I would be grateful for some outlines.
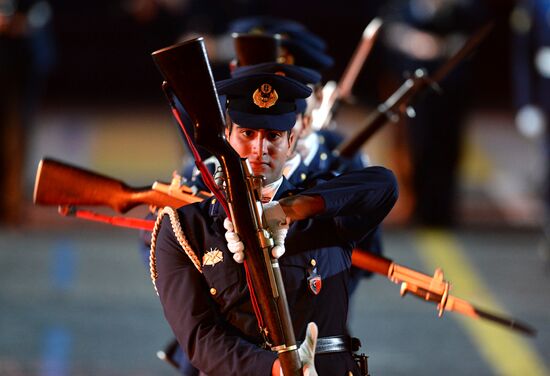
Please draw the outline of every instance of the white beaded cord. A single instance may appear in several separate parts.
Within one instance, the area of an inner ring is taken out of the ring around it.
[[[185,252],[199,272],[202,273],[202,267],[200,261],[192,249],[185,236],[181,227],[177,213],[172,207],[165,207],[159,211],[152,234],[149,261],[151,279],[156,293],[159,294],[156,285],[156,279],[159,277],[156,269],[156,256],[155,252],[156,246],[156,238],[163,218],[165,214],[169,215],[170,220],[174,234],[183,251]]]

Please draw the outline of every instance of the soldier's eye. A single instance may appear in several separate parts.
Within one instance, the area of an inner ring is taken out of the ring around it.
[[[241,129],[241,134],[246,137],[249,138],[253,136],[254,136],[254,132],[251,130],[247,129],[243,129],[242,131]]]
[[[269,132],[267,136],[270,141],[275,141],[281,138],[282,137],[282,133],[280,132]]]

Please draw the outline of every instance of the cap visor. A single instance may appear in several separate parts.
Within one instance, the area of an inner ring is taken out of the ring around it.
[[[281,131],[290,131],[296,122],[296,113],[294,112],[276,115],[261,115],[242,112],[229,109],[228,112],[230,117],[233,122],[242,127],[254,129],[267,129]]]

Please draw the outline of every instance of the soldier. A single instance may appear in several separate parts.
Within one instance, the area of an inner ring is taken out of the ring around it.
[[[360,169],[368,165],[368,157],[359,153],[349,159],[342,158],[332,153],[345,137],[333,130],[323,129],[313,129],[313,112],[318,108],[322,98],[322,87],[319,80],[307,82],[313,89],[315,94],[310,97],[297,125],[296,151],[300,154],[300,162],[296,154],[289,160],[283,174],[294,184],[308,184],[307,180],[314,180],[318,177],[328,174],[335,174]],[[321,71],[328,69],[333,65],[333,59],[325,53],[326,45],[323,40],[312,33],[299,23],[290,20],[264,16],[244,18],[234,21],[229,28],[232,32],[266,35],[277,35],[280,39],[279,61],[306,69]],[[359,249],[366,250],[378,254],[383,253],[382,238],[382,230],[380,226],[360,244]],[[354,291],[361,279],[372,275],[367,271],[353,267],[350,294]],[[248,61],[254,60],[255,48],[240,48],[237,52],[239,56],[237,60]],[[265,64],[252,67],[243,67],[236,70],[240,72],[269,71],[271,67]]]
[[[241,77],[257,73],[274,73],[289,77],[316,89],[320,89],[321,76],[315,69],[327,69],[334,61],[323,52],[326,46],[323,41],[296,22],[270,17],[252,17],[236,21],[229,27],[229,31],[238,33],[234,36],[236,57],[231,77]],[[306,185],[320,177],[357,169],[365,167],[364,159],[358,155],[348,161],[337,157],[331,152],[343,140],[342,136],[333,131],[314,132],[311,126],[313,109],[317,107],[317,100],[311,96],[306,100],[297,101],[296,124],[292,130],[294,142],[291,148],[291,153],[283,169],[283,175],[293,185]],[[381,229],[379,227],[358,243],[358,248],[379,254],[382,254]],[[183,183],[198,190],[207,190],[198,170],[193,164],[189,164],[182,172]],[[190,369],[185,356],[178,347],[170,347],[165,351],[168,358],[172,352],[174,360],[184,375],[195,375]],[[352,277],[349,288],[350,295],[354,291],[362,277],[370,276],[369,272],[352,266],[351,273]],[[219,163],[214,157],[208,157],[208,152],[201,155],[208,169],[213,173]],[[150,236],[147,232],[144,237],[144,250],[150,246]],[[185,124],[190,125],[190,119],[186,119]],[[180,107],[180,113],[185,114],[184,110]],[[274,60],[287,62],[284,64]],[[307,165],[303,160],[307,157]],[[170,348],[176,351],[170,352]]]
[[[550,5],[549,1],[531,0],[520,0],[511,15],[511,24],[513,33],[513,76],[515,105],[517,109],[516,124],[522,134],[531,137],[536,137],[545,134],[544,149],[546,153],[546,164],[550,167],[550,132],[546,129],[548,120],[550,116],[550,19],[548,15],[550,11]],[[545,228],[549,228],[550,199],[549,168],[547,167],[545,176],[546,182],[543,198],[545,205]]]
[[[332,342],[329,352],[316,351],[315,364],[320,375],[361,375],[351,353],[346,331],[348,274],[351,263],[351,252],[355,245],[385,217],[395,202],[397,191],[393,174],[380,167],[373,167],[340,176],[298,194],[282,176],[282,170],[293,141],[291,130],[296,120],[296,100],[307,97],[311,91],[305,86],[291,79],[270,74],[260,74],[222,81],[218,85],[218,92],[227,96],[227,110],[230,120],[226,132],[227,139],[240,156],[248,158],[254,174],[265,176],[264,199],[271,202],[265,216],[283,219],[289,226],[284,246],[286,253],[279,258],[295,332],[298,339],[305,338],[307,322],[317,323],[320,343]],[[156,285],[167,320],[191,362],[205,374],[280,375],[275,353],[262,348],[263,341],[253,314],[242,265],[233,260],[241,261],[244,255],[232,247],[239,240],[227,234],[235,256],[229,250],[225,238],[225,214],[216,200],[209,200],[173,211],[167,208],[159,218],[151,252],[157,274]],[[270,101],[270,106],[259,107],[253,94],[262,89]],[[271,224],[270,231],[278,234],[283,226]],[[187,239],[184,252],[178,240]]]
[[[403,133],[397,135],[396,144],[407,151],[396,156],[398,167],[403,170],[403,186],[410,186],[415,201],[412,210],[416,224],[428,226],[448,227],[456,224],[457,179],[464,129],[464,119],[468,109],[469,67],[465,64],[455,70],[440,83],[444,95],[432,92],[414,101],[413,105],[416,115],[406,120],[407,126]],[[424,68],[430,73],[443,64],[464,42],[469,34],[481,25],[486,16],[484,2],[472,0],[392,0],[385,3],[379,14],[384,20],[385,24],[381,40],[383,47],[383,62],[378,64],[383,70],[380,75],[386,84],[402,80],[405,72],[411,73],[420,68]],[[408,184],[408,154],[410,154],[411,183]],[[403,198],[406,192],[403,188]]]

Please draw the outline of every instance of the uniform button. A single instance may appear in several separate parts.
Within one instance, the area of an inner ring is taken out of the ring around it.
[[[327,154],[323,152],[323,153],[320,154],[320,159],[322,160],[326,160],[328,156],[327,155]]]
[[[310,263],[311,263],[312,266],[316,266],[316,260],[315,259],[311,259]]]
[[[216,295],[217,291],[215,288],[211,288],[210,290],[210,294],[212,295]]]
[[[302,181],[306,180],[306,176],[307,177],[305,173],[301,173],[301,175],[300,176]]]
[[[214,198],[211,203],[213,206],[216,202],[216,199]]]

